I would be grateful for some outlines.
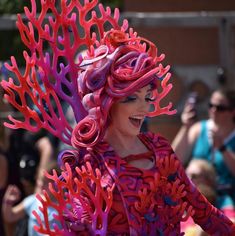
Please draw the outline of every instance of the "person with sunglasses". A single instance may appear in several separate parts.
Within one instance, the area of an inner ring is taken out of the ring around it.
[[[182,113],[181,118],[183,124],[172,143],[173,149],[184,164],[187,165],[191,158],[195,158],[199,157],[208,161],[214,165],[217,175],[217,191],[219,196],[219,200],[217,203],[217,207],[223,210],[231,218],[235,218],[235,140],[235,91],[233,90],[218,89],[212,93],[208,107],[208,111],[209,119],[196,122],[196,113],[194,104],[187,102]]]

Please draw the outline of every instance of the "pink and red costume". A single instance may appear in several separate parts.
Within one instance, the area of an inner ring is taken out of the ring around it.
[[[168,93],[172,87],[168,82],[170,78],[169,66],[164,67],[160,62],[164,59],[164,55],[157,56],[157,47],[151,42],[138,36],[130,27],[128,31],[128,23],[124,20],[123,24],[119,26],[119,13],[117,8],[112,17],[110,9],[99,5],[99,15],[93,10],[97,5],[97,0],[85,0],[84,4],[77,0],[61,0],[56,7],[55,0],[41,0],[41,13],[37,15],[35,0],[31,0],[32,9],[25,8],[25,14],[30,22],[24,23],[19,15],[17,24],[23,41],[31,53],[23,52],[26,63],[26,70],[22,75],[13,56],[10,65],[6,64],[7,69],[15,74],[17,80],[2,81],[1,85],[6,92],[5,98],[25,116],[24,121],[8,117],[11,122],[5,125],[11,128],[24,128],[35,132],[42,128],[46,129],[66,143],[73,146],[75,150],[66,150],[60,154],[59,161],[62,171],[61,177],[55,172],[51,175],[46,175],[55,183],[48,186],[55,200],[50,199],[45,191],[44,198],[38,196],[43,206],[40,210],[44,216],[42,220],[35,211],[38,222],[37,231],[43,234],[54,235],[167,235],[183,235],[180,231],[180,222],[186,220],[188,216],[193,216],[194,220],[206,231],[213,235],[231,235],[235,233],[234,225],[219,211],[209,204],[188,179],[179,161],[166,140],[160,136],[149,133],[139,135],[140,140],[145,144],[149,152],[124,158],[119,158],[110,145],[102,140],[106,129],[109,124],[109,111],[113,104],[122,98],[149,84],[153,85],[153,110],[149,113],[149,117],[164,114],[174,114],[171,103],[165,107],[160,107],[160,102]],[[67,121],[62,108],[61,99],[72,107],[77,124],[74,130]],[[135,168],[128,163],[130,159],[143,158],[148,158],[154,163],[154,167],[150,169]],[[61,224],[50,226],[47,217],[47,210],[50,206],[57,211],[55,218]],[[80,53],[84,45],[88,48],[85,53]],[[52,13],[46,18],[48,12]],[[76,26],[80,24],[81,30]],[[15,98],[16,93],[20,99]],[[90,33],[95,28],[96,32]],[[111,26],[110,30],[105,29]]]

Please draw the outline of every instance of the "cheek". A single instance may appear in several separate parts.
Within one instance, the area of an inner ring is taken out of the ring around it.
[[[128,119],[130,115],[129,110],[130,109],[125,109],[128,107],[124,106],[119,106],[121,107],[115,107],[112,111],[110,115],[111,117],[110,116],[111,123],[112,125],[120,127],[124,125]]]
[[[117,106],[115,106],[110,110],[109,115],[109,124],[112,125],[116,125],[114,124],[118,123],[119,118],[119,114],[120,112]]]
[[[116,115],[113,116],[113,120],[114,124],[116,124],[120,126],[120,125],[124,123],[127,117],[123,111],[120,111],[114,114]]]
[[[126,117],[124,116],[129,116],[131,110],[131,106],[128,104],[119,104],[117,105],[112,108],[110,113],[112,118],[113,119],[118,117],[121,116]]]
[[[130,116],[133,115],[132,108],[131,106],[126,106],[121,110],[120,110],[118,115],[120,120],[123,120],[128,121]]]

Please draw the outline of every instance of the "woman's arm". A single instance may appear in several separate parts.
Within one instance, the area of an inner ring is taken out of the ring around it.
[[[37,178],[43,178],[44,174],[44,169],[45,171],[46,167],[51,160],[52,160],[54,152],[52,144],[49,138],[45,136],[45,137],[40,138],[35,144],[39,152],[40,156],[40,162],[39,164]]]
[[[172,147],[179,158],[184,164],[187,163],[190,157],[193,147],[194,143],[195,143],[197,138],[199,135],[201,130],[201,126],[200,122],[197,122],[197,123],[191,126],[183,125],[182,126],[175,137],[172,143]]]
[[[189,103],[186,103],[186,104],[183,111],[181,115],[181,119],[182,125],[175,137],[172,143],[172,146],[175,152],[180,159],[184,164],[188,162],[194,144],[197,138],[200,133],[200,123],[195,123],[196,113],[194,105]]]
[[[225,149],[223,152],[223,154],[224,160],[228,168],[235,177],[235,153],[230,149]]]
[[[221,152],[223,156],[224,161],[231,173],[232,174],[235,176],[235,153],[233,149],[231,148],[229,144],[225,145],[224,143],[224,139],[220,137],[222,136],[216,135],[214,133],[213,138],[213,144],[214,148],[218,149]]]

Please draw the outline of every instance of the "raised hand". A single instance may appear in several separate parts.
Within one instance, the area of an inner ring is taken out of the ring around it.
[[[3,202],[7,204],[13,205],[18,201],[20,200],[21,193],[19,189],[16,185],[9,185],[5,193],[4,197]]]

